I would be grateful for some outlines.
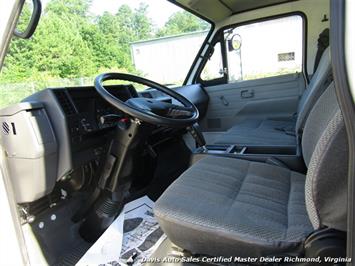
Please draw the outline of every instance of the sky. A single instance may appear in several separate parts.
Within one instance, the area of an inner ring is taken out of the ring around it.
[[[92,6],[90,10],[93,14],[100,15],[104,12],[107,11],[114,14],[122,4],[127,4],[133,9],[138,7],[140,3],[145,3],[149,5],[148,11],[148,15],[152,20],[154,24],[158,27],[162,27],[171,15],[176,12],[182,9],[171,3],[166,0],[93,0]],[[43,6],[51,0],[42,0]]]

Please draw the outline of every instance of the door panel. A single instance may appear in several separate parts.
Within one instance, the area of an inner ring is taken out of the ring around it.
[[[205,89],[209,95],[210,99],[209,105],[206,116],[200,123],[203,131],[226,131],[236,123],[245,119],[266,118],[283,119],[292,116],[296,111],[299,100],[305,88],[305,83],[302,75],[298,73],[247,81],[243,81],[220,85],[205,87]]]

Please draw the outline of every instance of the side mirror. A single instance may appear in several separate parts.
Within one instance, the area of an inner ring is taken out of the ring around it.
[[[236,50],[234,51],[239,51],[241,49],[242,43],[242,39],[240,35],[239,34],[235,34],[227,41],[228,45],[228,50],[231,51]]]
[[[27,26],[25,30],[22,31],[17,28],[15,29],[14,34],[15,36],[23,39],[27,39],[31,37],[33,34],[37,26],[41,15],[42,9],[42,5],[40,0],[32,0],[32,14]]]

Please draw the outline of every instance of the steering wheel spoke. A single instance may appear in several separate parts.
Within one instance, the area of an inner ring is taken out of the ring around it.
[[[168,109],[168,111],[166,115],[170,117],[176,118],[181,117],[191,117],[193,114],[193,109],[190,107],[186,107],[173,104],[171,104],[171,105]]]

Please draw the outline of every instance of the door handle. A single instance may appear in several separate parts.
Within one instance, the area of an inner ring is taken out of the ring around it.
[[[241,93],[241,98],[253,98],[255,93],[254,94],[254,90],[242,90]]]
[[[222,95],[222,96],[219,97],[222,102],[226,107],[227,105],[228,107],[229,103],[226,98]]]

